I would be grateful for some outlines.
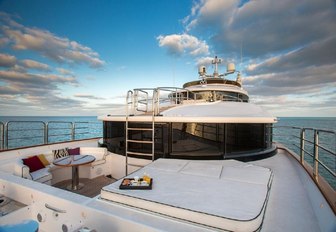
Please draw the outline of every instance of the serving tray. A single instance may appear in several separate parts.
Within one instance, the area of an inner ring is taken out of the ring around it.
[[[119,187],[119,189],[136,190],[148,190],[152,189],[153,178],[150,179],[150,183],[145,185],[140,183],[144,180],[141,177],[136,185],[133,178],[124,178]]]

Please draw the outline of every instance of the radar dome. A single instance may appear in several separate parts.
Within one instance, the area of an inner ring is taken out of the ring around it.
[[[228,63],[227,66],[227,71],[228,73],[232,73],[235,72],[235,64],[233,63]]]
[[[198,73],[200,73],[198,74],[202,76],[206,74],[206,67],[204,66],[200,66],[199,69]]]

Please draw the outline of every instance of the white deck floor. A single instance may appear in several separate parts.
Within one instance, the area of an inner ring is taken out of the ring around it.
[[[300,167],[298,162],[286,152],[278,149],[278,154],[270,158],[252,162],[253,164],[269,168],[273,171],[274,176],[271,193],[269,199],[263,224],[262,231],[315,231],[336,231],[336,218],[317,188],[313,183],[309,175]]]

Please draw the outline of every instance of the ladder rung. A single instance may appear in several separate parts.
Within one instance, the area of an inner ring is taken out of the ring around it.
[[[153,141],[141,140],[127,140],[127,142],[139,143],[148,144],[153,144]]]
[[[127,154],[136,155],[147,156],[151,157],[154,155],[151,153],[147,153],[135,152],[127,151]]]
[[[154,129],[150,128],[128,128],[128,130],[133,130],[146,131],[151,131]]]
[[[134,164],[130,163],[126,164],[129,166],[140,167],[144,167],[144,165]]]

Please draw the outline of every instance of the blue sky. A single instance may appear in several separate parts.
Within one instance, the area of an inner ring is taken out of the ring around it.
[[[249,92],[251,101],[264,107],[276,116],[336,116],[336,3],[331,0],[304,0],[300,1],[284,0],[280,1],[270,0],[241,1],[237,0],[169,0],[53,1],[33,1],[1,0],[0,8],[0,116],[17,115],[29,116],[42,115],[95,115],[108,114],[112,108],[124,103],[127,90],[140,87],[180,86],[184,83],[198,78],[197,65],[204,64],[212,68],[208,61],[216,55],[224,60],[220,70],[224,72],[226,62],[234,62],[243,74],[243,86]]]

